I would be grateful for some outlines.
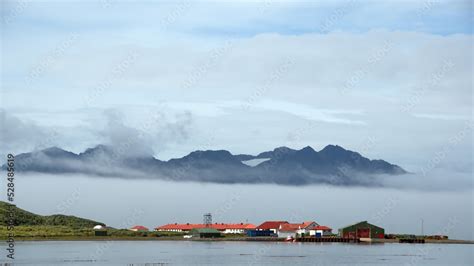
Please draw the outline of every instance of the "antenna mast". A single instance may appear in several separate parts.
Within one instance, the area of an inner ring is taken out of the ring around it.
[[[206,227],[210,227],[212,223],[212,217],[211,213],[205,213],[203,217],[203,222],[205,226]]]

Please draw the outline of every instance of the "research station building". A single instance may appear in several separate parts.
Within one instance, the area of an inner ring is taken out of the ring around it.
[[[366,221],[362,221],[362,222],[347,226],[343,228],[339,229],[339,233],[340,237],[347,238],[384,238],[385,234],[384,229],[375,225],[371,224]]]

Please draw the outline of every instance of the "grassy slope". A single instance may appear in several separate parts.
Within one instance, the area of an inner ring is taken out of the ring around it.
[[[5,240],[10,232],[7,229],[9,211],[13,211],[14,221],[14,234],[16,238],[37,240],[48,239],[80,239],[95,238],[94,233],[93,226],[104,223],[72,216],[60,215],[54,215],[44,216],[35,214],[24,210],[8,203],[0,201],[0,239]],[[108,238],[131,239],[139,237],[141,238],[172,237],[182,238],[183,233],[161,232],[135,232],[124,229],[120,229],[108,228]]]
[[[94,233],[92,227],[98,224],[104,224],[92,220],[80,218],[75,216],[57,215],[42,216],[24,210],[8,203],[0,201],[0,239],[5,239],[10,232],[7,229],[8,218],[11,212],[13,212],[13,220],[15,227],[14,233],[15,237],[38,238],[65,237],[74,237],[93,236]]]
[[[8,203],[0,201],[0,225],[6,226],[8,222],[8,215],[10,211],[13,211],[14,223],[15,226],[62,226],[76,228],[91,228],[94,226],[99,224],[103,225],[105,224],[99,222],[87,219],[76,217],[75,216],[57,215],[42,216],[26,211]]]
[[[169,238],[175,238],[182,239],[182,234],[178,233],[156,232],[135,232],[125,229],[118,229],[108,228],[108,237],[94,237],[94,231],[90,228],[76,228],[64,226],[38,226],[15,226],[14,231],[15,239],[34,240],[45,240],[49,239],[68,240],[95,239],[146,239]],[[0,240],[7,239],[9,232],[6,226],[0,226]]]

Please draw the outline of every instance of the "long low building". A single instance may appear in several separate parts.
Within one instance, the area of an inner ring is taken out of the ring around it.
[[[161,226],[155,228],[155,231],[176,232],[188,232],[194,229],[205,228],[211,228],[215,229],[224,234],[245,234],[247,230],[255,230],[256,226],[252,224],[246,223],[233,224],[219,223],[210,224],[208,227],[204,224],[189,224],[191,223],[181,224],[176,223],[174,224],[168,224]]]

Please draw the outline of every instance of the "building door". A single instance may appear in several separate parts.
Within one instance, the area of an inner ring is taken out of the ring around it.
[[[357,237],[360,238],[370,238],[370,228],[358,228],[357,231]]]
[[[348,233],[344,233],[343,237],[348,238],[355,238],[356,237],[355,232],[346,232]]]

